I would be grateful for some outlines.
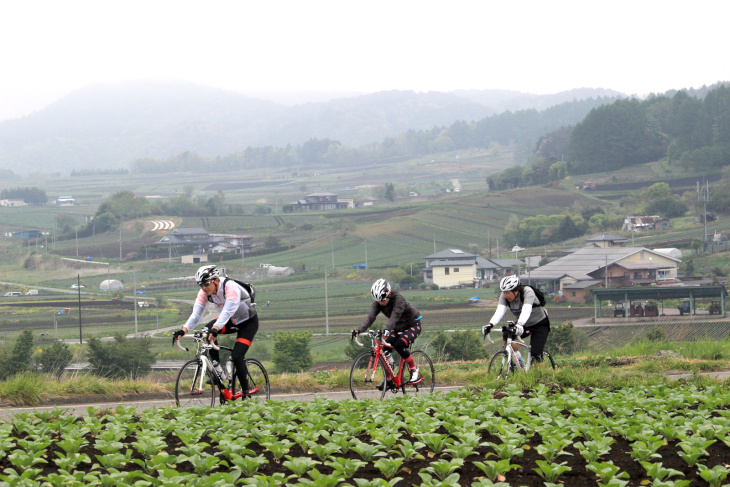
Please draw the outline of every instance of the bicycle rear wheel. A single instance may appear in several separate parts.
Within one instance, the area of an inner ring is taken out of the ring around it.
[[[254,400],[260,402],[270,399],[270,386],[268,374],[262,363],[255,359],[246,359],[248,390],[254,392],[247,396],[247,400]],[[236,392],[244,390],[236,375],[233,380],[232,391],[235,396]]]
[[[179,373],[176,381],[175,392],[175,398],[177,406],[182,407],[191,407],[198,406],[209,407],[214,405],[215,399],[215,391],[213,378],[208,372],[203,379],[201,389],[201,375],[203,372],[201,363],[196,359],[191,360],[184,364]]]
[[[385,364],[382,358],[373,356],[372,351],[364,352],[357,356],[352,366],[350,376],[350,391],[354,399],[382,399],[388,389],[385,387]],[[378,385],[382,389],[377,389]]]
[[[404,391],[409,394],[432,393],[435,386],[435,369],[429,356],[424,352],[419,350],[411,353],[414,359],[414,361],[419,370],[420,375],[424,378],[422,381],[415,385],[406,385]]]
[[[490,361],[488,371],[488,375],[496,378],[497,379],[506,379],[509,375],[512,369],[509,357],[506,351],[501,351],[494,354]]]

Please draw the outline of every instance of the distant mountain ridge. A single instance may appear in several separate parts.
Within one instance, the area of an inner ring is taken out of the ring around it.
[[[408,130],[423,130],[451,124],[457,120],[474,121],[508,110],[543,109],[567,101],[596,97],[622,96],[613,90],[584,89],[549,95],[534,95],[506,90],[464,90],[450,93],[436,92],[388,91],[290,106],[223,90],[186,83],[139,83],[93,85],[72,93],[42,110],[20,119],[0,122],[0,166],[21,173],[40,171],[65,173],[81,169],[129,167],[132,161],[142,158],[165,158],[182,151],[192,151],[209,156],[223,156],[249,147],[298,145],[312,138],[327,138],[337,140],[346,145],[358,146],[392,137]]]

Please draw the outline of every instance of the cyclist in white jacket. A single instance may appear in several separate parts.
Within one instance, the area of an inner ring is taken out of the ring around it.
[[[512,275],[503,278],[500,282],[501,295],[495,312],[488,324],[482,327],[483,336],[487,335],[495,325],[499,323],[508,309],[517,319],[515,328],[517,336],[523,338],[531,336],[531,354],[534,362],[541,362],[543,352],[550,330],[550,323],[545,309],[541,306],[539,300],[530,286],[522,286],[518,276]]]
[[[256,305],[252,303],[248,292],[234,281],[224,277],[222,282],[219,271],[215,265],[206,265],[199,268],[196,274],[196,280],[201,288],[196,298],[191,315],[181,329],[173,334],[173,344],[182,336],[196,328],[205,311],[207,304],[212,302],[220,311],[219,316],[206,325],[210,331],[208,338],[210,342],[217,342],[217,335],[223,334],[237,333],[237,338],[231,355],[243,393],[248,395],[248,389],[247,368],[245,364],[245,356],[259,327]],[[210,349],[209,354],[213,361],[220,362],[219,350]],[[242,392],[236,393],[236,397],[232,396],[230,391],[226,389],[223,393],[225,400],[238,399]]]

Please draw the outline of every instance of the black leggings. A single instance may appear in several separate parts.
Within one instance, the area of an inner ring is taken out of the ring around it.
[[[231,357],[237,371],[237,376],[244,391],[248,390],[248,385],[247,368],[245,362],[245,356],[257,332],[259,326],[257,314],[242,323],[234,324],[229,320],[221,329],[219,334],[225,335],[226,334],[237,333],[237,338],[231,354]],[[220,361],[220,355],[218,350],[211,349],[209,353],[212,360]],[[217,321],[213,320],[207,324],[209,330]]]
[[[525,329],[521,337],[523,338],[527,337],[531,337],[531,354],[534,362],[543,362],[543,353],[550,331],[550,323],[547,315],[543,320]]]
[[[411,355],[408,348],[421,333],[421,320],[417,320],[413,326],[402,331],[390,335],[385,341],[395,349],[403,359],[408,359]]]

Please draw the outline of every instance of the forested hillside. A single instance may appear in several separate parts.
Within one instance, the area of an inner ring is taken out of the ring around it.
[[[334,164],[360,162],[366,153],[379,159],[435,152],[466,146],[487,146],[490,140],[516,139],[525,134],[543,133],[564,123],[577,123],[591,108],[614,99],[598,97],[617,94],[606,90],[587,89],[552,95],[529,95],[516,92],[490,90],[455,93],[392,91],[293,106],[287,106],[234,93],[188,84],[140,84],[92,86],[76,92],[42,110],[23,118],[0,123],[0,167],[19,172],[40,171],[68,173],[90,170],[129,169],[135,160],[137,171],[169,170],[170,164],[158,164],[166,159],[173,159],[173,170],[199,169],[201,165],[220,156],[230,168],[300,165],[314,161]],[[563,115],[574,112],[568,119],[545,123],[550,115],[538,115],[537,108],[567,100],[576,107],[558,110]],[[503,108],[521,111],[496,115]],[[377,144],[376,152],[371,152],[369,144]],[[474,140],[462,140],[465,135]]]
[[[530,185],[536,181],[559,180],[569,174],[582,174],[611,171],[652,161],[666,160],[669,167],[681,173],[716,172],[730,164],[730,86],[722,84],[709,89],[695,92],[681,91],[671,94],[653,96],[646,100],[623,99],[593,109],[580,123],[555,130],[538,141],[531,167],[516,167],[492,176],[487,180],[491,189],[500,189]]]
[[[580,121],[594,108],[613,101],[605,98],[590,99],[567,102],[540,112],[534,109],[503,113],[484,118],[475,122],[458,121],[443,127],[436,126],[427,130],[410,130],[374,143],[359,147],[348,146],[335,139],[311,139],[300,145],[281,147],[250,147],[217,159],[190,152],[181,153],[164,160],[145,159],[134,162],[133,170],[137,172],[162,173],[172,171],[181,171],[212,167],[225,170],[236,170],[261,167],[289,167],[297,165],[322,164],[336,166],[344,166],[386,162],[394,159],[409,158],[457,150],[477,148],[488,148],[494,143],[506,145],[516,143],[521,150],[517,157],[527,158],[537,139],[548,131]]]

